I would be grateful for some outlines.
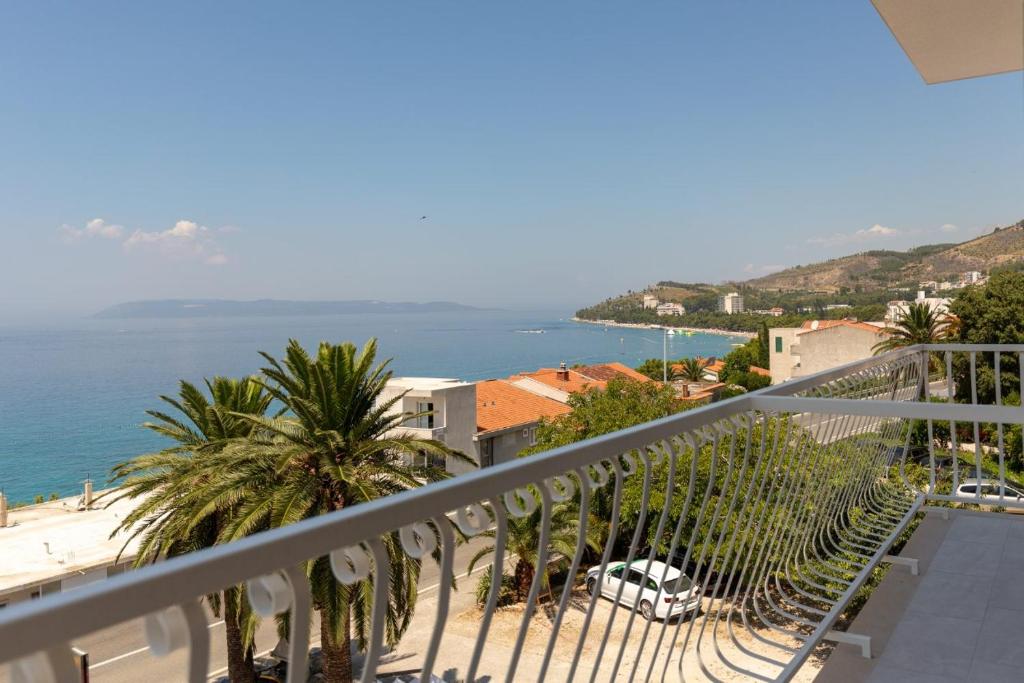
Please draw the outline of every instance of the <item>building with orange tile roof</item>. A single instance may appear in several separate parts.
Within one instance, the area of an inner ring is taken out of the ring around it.
[[[536,371],[516,374],[509,377],[509,381],[516,386],[527,391],[556,400],[562,403],[566,403],[570,394],[595,389],[604,389],[607,382],[587,377],[574,370],[565,368],[564,364],[559,368],[541,368]]]
[[[532,392],[517,386],[509,380],[494,379],[476,382],[476,416],[477,432],[475,439],[481,467],[508,461],[516,457],[520,451],[535,443],[536,429],[542,419],[553,419],[572,411],[568,406],[551,398]]]
[[[593,380],[598,380],[606,382],[618,378],[625,378],[644,383],[654,381],[649,377],[619,362],[612,362],[574,368],[575,371],[584,376]]]

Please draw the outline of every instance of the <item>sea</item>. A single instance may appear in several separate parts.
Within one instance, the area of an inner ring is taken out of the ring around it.
[[[294,338],[311,350],[321,341],[362,343],[376,337],[380,359],[390,358],[395,375],[445,377],[473,380],[503,377],[541,367],[619,361],[630,366],[662,356],[664,333],[657,329],[635,329],[574,322],[566,311],[468,311],[443,313],[362,314],[304,317],[150,319],[81,319],[43,324],[0,326],[0,487],[12,502],[28,502],[38,495],[69,496],[81,491],[83,481],[89,477],[98,489],[108,484],[111,467],[134,456],[169,446],[167,441],[143,427],[147,409],[166,409],[159,395],[175,395],[179,379],[197,382],[215,375],[242,376],[257,373],[264,363],[259,350],[280,358],[289,339]],[[668,336],[668,357],[725,355],[742,338],[708,333]]]

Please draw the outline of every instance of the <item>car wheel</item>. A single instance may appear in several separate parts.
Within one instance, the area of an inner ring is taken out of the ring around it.
[[[655,616],[653,606],[649,601],[645,600],[640,603],[640,610],[643,617],[648,620],[653,620]]]
[[[597,581],[595,577],[592,577],[587,579],[586,586],[588,594],[592,595],[595,593]]]

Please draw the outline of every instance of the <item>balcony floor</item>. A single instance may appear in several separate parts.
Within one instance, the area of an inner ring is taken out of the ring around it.
[[[906,566],[893,566],[848,631],[872,636],[873,659],[862,658],[859,648],[838,644],[815,681],[823,683],[861,681],[873,683],[908,682],[936,683],[1020,681],[1024,660],[1024,638],[1020,637],[1024,620],[1024,515],[999,514],[951,510],[947,521],[938,512],[930,511],[900,554],[920,559],[920,576],[912,576]]]

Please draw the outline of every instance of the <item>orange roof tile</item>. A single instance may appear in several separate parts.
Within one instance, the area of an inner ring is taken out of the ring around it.
[[[764,369],[754,365],[749,365],[749,372],[755,374],[763,376],[770,377],[771,374],[769,370]]]
[[[603,389],[606,385],[605,381],[587,377],[574,370],[563,371],[557,368],[541,368],[534,372],[520,373],[509,378],[512,381],[525,378],[534,380],[556,389],[570,393],[580,392],[593,388]]]
[[[476,383],[477,400],[476,419],[478,432],[486,432],[506,429],[536,422],[543,418],[551,418],[571,412],[569,407],[557,401],[538,395],[517,387],[505,380],[486,380]]]
[[[593,365],[574,369],[586,377],[597,380],[606,381],[622,376],[640,382],[652,382],[651,378],[619,362],[608,363]]]

